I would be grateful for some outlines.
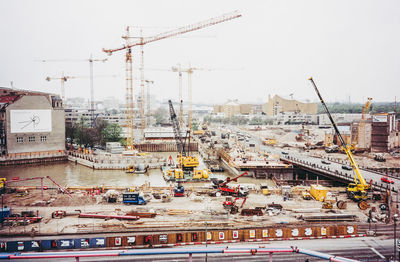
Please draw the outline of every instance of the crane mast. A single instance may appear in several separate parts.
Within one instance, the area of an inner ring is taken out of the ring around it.
[[[356,175],[354,179],[356,185],[360,184],[359,188],[361,192],[362,191],[369,190],[370,186],[362,175],[357,164],[354,159],[353,155],[349,147],[345,142],[342,136],[339,131],[337,126],[332,117],[314,81],[312,77],[308,78],[311,82],[320,100],[320,101],[324,108],[330,120],[335,131],[338,136],[341,143],[348,157],[352,167]],[[358,184],[357,180],[358,178],[359,182]]]
[[[173,128],[175,138],[177,146],[177,149],[178,153],[185,157],[186,157],[186,152],[184,142],[181,134],[180,127],[174,108],[171,100],[168,100],[169,105],[170,117]]]

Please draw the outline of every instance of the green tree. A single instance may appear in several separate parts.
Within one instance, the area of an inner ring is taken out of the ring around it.
[[[108,124],[106,128],[103,129],[101,133],[102,135],[102,140],[104,143],[109,142],[117,142],[119,141],[121,137],[120,137],[122,130],[122,129],[119,125],[115,124]]]
[[[154,116],[156,120],[156,125],[160,125],[162,123],[166,120],[168,114],[166,109],[164,108],[160,107],[154,112]]]

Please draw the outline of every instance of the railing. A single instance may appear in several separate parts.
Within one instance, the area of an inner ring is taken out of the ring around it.
[[[66,258],[74,258],[78,262],[80,258],[95,257],[105,257],[128,256],[138,256],[142,255],[150,256],[171,255],[188,255],[188,261],[192,261],[193,254],[247,254],[251,255],[262,254],[269,254],[269,259],[271,262],[273,253],[297,253],[331,261],[344,262],[352,262],[357,260],[348,259],[343,257],[339,257],[326,253],[319,252],[300,248],[291,246],[273,247],[266,247],[260,248],[242,247],[227,247],[217,248],[213,247],[193,248],[174,248],[152,249],[130,250],[114,250],[92,251],[80,251],[58,252],[19,253],[4,253],[0,254],[0,259],[20,259],[24,260],[33,259]]]

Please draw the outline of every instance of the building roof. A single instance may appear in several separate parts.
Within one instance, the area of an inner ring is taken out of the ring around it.
[[[13,103],[19,99],[20,97],[28,95],[39,96],[45,96],[49,98],[50,96],[52,101],[61,101],[61,98],[56,94],[47,93],[43,92],[27,90],[19,89],[8,88],[4,87],[0,87],[0,109],[2,109],[9,105],[9,104]]]

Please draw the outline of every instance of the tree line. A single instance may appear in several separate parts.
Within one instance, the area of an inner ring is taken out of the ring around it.
[[[126,140],[121,137],[122,128],[118,124],[108,123],[100,118],[96,119],[93,126],[90,126],[85,118],[81,118],[78,123],[74,123],[70,125],[66,125],[66,139],[72,143],[83,145],[86,147],[103,146],[108,142],[120,142],[124,145]]]

